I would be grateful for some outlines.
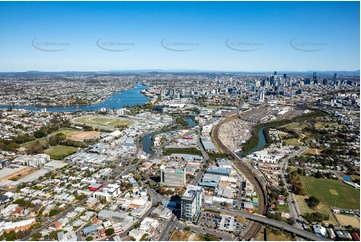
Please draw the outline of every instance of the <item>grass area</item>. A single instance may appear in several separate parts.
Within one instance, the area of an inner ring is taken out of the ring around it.
[[[213,235],[209,234],[204,235],[202,234],[197,234],[196,238],[194,239],[197,241],[218,241],[221,239],[219,239]]]
[[[277,209],[276,212],[282,213],[282,212],[286,213],[290,213],[289,207],[287,203],[284,205],[276,205]]]
[[[82,116],[84,117],[80,117],[73,120],[75,122],[80,123],[91,126],[109,127],[126,126],[131,125],[133,122],[123,119],[106,117],[88,116]]]
[[[279,136],[282,138],[286,137],[287,135],[288,137],[288,133],[280,131],[279,132]]]
[[[353,180],[358,179],[360,179],[360,176],[358,175],[350,175],[350,176]]]
[[[314,196],[320,200],[324,204],[328,206],[332,206],[340,208],[351,209],[360,209],[360,191],[338,180],[324,179],[319,179],[311,177],[301,177],[304,184],[306,193],[310,196]]]
[[[76,152],[78,149],[74,147],[64,146],[59,145],[57,146],[53,146],[45,150],[44,153],[49,154],[52,159],[56,159],[57,160],[62,159]]]
[[[287,129],[297,131],[295,132],[300,131],[307,126],[307,125],[296,122],[291,123],[283,126],[281,126]]]
[[[63,129],[56,131],[50,134],[49,136],[53,136],[59,133],[62,133],[66,135],[67,137],[67,135],[72,133],[79,132],[79,130],[73,129]]]
[[[319,122],[315,123],[315,128],[318,129],[330,128],[338,126],[340,124],[333,122],[335,123],[323,122]]]
[[[263,226],[262,226],[260,231],[255,238],[255,241],[265,241],[265,236],[264,231],[265,231]]]
[[[192,233],[192,232],[179,229],[175,229],[172,234],[170,240],[171,241],[184,241],[188,240],[188,239]]]
[[[287,145],[300,146],[304,144],[300,142],[299,141],[299,140],[295,138],[290,138],[292,139],[288,139],[284,140],[285,144]]]
[[[30,145],[38,140],[42,146],[43,145],[46,144],[48,142],[47,139],[48,138],[40,138],[36,139],[32,141],[21,144],[20,147],[28,148]]]
[[[293,240],[291,236],[290,235],[278,230],[266,229],[266,237],[267,241],[289,241]]]
[[[328,223],[337,224],[337,222],[328,206],[327,206],[322,203],[319,204],[315,210],[314,208],[314,210],[308,207],[306,202],[305,201],[306,198],[308,198],[308,196],[304,196],[296,195],[297,204],[299,208],[301,213],[303,214],[307,213],[311,213],[318,212],[322,214],[329,215],[329,220],[327,221]]]

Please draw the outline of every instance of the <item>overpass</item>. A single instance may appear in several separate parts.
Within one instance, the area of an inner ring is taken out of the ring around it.
[[[332,241],[326,238],[317,236],[313,233],[307,231],[296,227],[285,222],[267,218],[267,217],[261,215],[249,213],[237,210],[223,209],[213,209],[215,210],[236,216],[242,216],[250,220],[260,223],[269,225],[295,234],[300,237],[310,240],[317,241]]]

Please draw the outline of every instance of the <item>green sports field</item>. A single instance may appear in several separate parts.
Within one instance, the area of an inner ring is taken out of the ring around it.
[[[44,153],[48,154],[53,159],[59,160],[64,158],[76,152],[77,152],[78,149],[74,147],[64,146],[59,145],[57,146],[52,146],[44,151]]]
[[[124,119],[108,117],[88,116],[84,116],[74,119],[73,121],[77,123],[80,123],[91,126],[107,127],[109,128],[110,127],[123,126],[127,126],[132,124],[134,122]]]
[[[351,209],[360,209],[360,190],[354,188],[338,180],[324,179],[319,179],[311,177],[302,177],[307,195],[314,196],[320,200],[323,204],[340,208]]]

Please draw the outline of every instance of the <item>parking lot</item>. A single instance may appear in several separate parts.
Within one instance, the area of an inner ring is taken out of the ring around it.
[[[232,232],[236,232],[236,234],[242,234],[246,227],[247,227],[247,223],[241,223],[241,222],[237,220],[237,217],[229,215],[209,212],[203,212],[198,223],[199,226],[204,228],[211,229],[215,232],[221,231]]]

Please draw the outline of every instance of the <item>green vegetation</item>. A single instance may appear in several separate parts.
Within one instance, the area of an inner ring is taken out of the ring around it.
[[[287,233],[287,232],[272,228],[270,228],[265,229],[265,236],[264,240],[267,241],[288,241],[295,240],[295,239],[291,234]]]
[[[318,129],[323,129],[327,128],[325,129],[332,128],[338,126],[339,126],[339,124],[335,122],[330,123],[328,122],[319,122],[315,123],[315,128]]]
[[[178,124],[184,127],[187,127],[188,125],[188,124],[183,117],[177,117],[176,120],[176,124]]]
[[[296,172],[298,171],[295,171],[289,174],[291,186],[292,186],[292,190],[295,194],[300,195],[305,195],[304,185],[300,175]]]
[[[22,207],[26,208],[30,208],[35,206],[32,202],[31,204],[31,200],[29,200],[25,201],[24,198],[19,198],[21,199],[16,199],[18,200],[14,201],[14,204],[17,204]]]
[[[301,177],[302,180],[305,186],[305,192],[310,196],[317,196],[322,203],[326,205],[340,208],[351,209],[358,209],[360,202],[360,191],[342,182],[337,180],[323,179],[319,179],[311,177]]]
[[[203,241],[219,241],[219,239],[213,235],[212,234],[208,234],[208,233],[204,235],[199,235],[199,239]]]
[[[255,126],[252,131],[252,135],[250,139],[249,138],[243,146],[242,149],[243,151],[241,152],[245,155],[249,154],[252,149],[258,145],[259,139],[258,135],[260,130],[261,129],[265,127],[265,124],[259,124]]]
[[[45,138],[41,138],[41,139],[34,140],[32,143],[27,146],[27,153],[30,154],[37,154],[41,153],[46,149],[49,147],[48,139],[47,141]],[[46,140],[43,140],[44,139]]]
[[[209,156],[209,158],[214,160],[218,158],[227,158],[228,156],[227,154],[223,153],[217,153],[211,152],[207,152],[207,153]]]
[[[175,153],[186,154],[198,155],[202,155],[201,151],[199,149],[195,148],[166,148],[165,150],[164,148],[164,152],[167,156],[168,155]]]
[[[54,132],[48,135],[51,136],[49,137],[57,135],[58,133],[62,133],[66,135],[67,137],[67,135],[72,133],[79,132],[79,130],[73,129],[61,129],[59,130]]]
[[[56,215],[60,213],[60,210],[56,209],[52,209],[51,211],[50,209],[49,216],[51,217]]]
[[[74,147],[62,146],[63,145],[59,145],[48,148],[44,152],[44,153],[49,154],[52,159],[54,159],[59,160],[64,158],[76,152],[77,152],[78,149]]]
[[[267,128],[278,128],[285,125],[292,125],[288,127],[295,128],[299,128],[296,123],[315,118],[324,116],[327,115],[323,112],[318,110],[310,113],[305,114],[295,117],[291,119],[286,119],[273,121],[266,123],[261,123],[255,126],[252,131],[252,135],[250,139],[246,141],[246,142],[243,146],[243,151],[242,153],[246,155],[249,154],[252,149],[258,145],[259,140],[258,136],[259,130],[266,127]],[[297,141],[299,137],[298,134],[293,130],[287,130],[287,134],[288,133],[291,133],[291,137],[288,137],[289,134],[287,135],[286,139],[289,139],[286,144],[297,145],[303,145]],[[268,130],[265,129],[264,131],[268,145],[270,141],[270,137],[268,135]],[[295,124],[290,124],[293,123]]]
[[[45,136],[46,136],[46,132],[43,130],[38,130],[34,132],[34,137],[37,138],[41,138]]]
[[[42,238],[42,234],[40,232],[36,232],[38,233],[33,234],[31,240],[34,241],[38,241]]]
[[[300,142],[299,141],[299,140],[295,138],[290,138],[292,139],[285,139],[284,142],[286,145],[301,146],[304,144]]]
[[[51,146],[55,146],[60,144],[66,140],[66,136],[65,134],[60,132],[61,133],[57,133],[57,134],[50,137],[49,139],[49,143]]]
[[[85,116],[81,117],[74,119],[74,122],[81,123],[88,126],[97,126],[107,128],[119,127],[128,126],[132,124],[132,122],[128,120],[115,118],[106,117],[90,116]]]
[[[27,142],[21,144],[20,147],[28,148],[34,144],[34,143],[38,143],[39,141],[39,144],[43,146],[44,145],[48,145],[48,140],[45,138],[40,138],[35,140]]]
[[[105,230],[106,235],[109,236],[113,235],[114,233],[114,228],[109,228]]]
[[[329,215],[325,215],[318,212],[313,212],[315,213],[307,213],[303,214],[304,219],[311,223],[314,222],[321,222],[329,219]]]
[[[141,237],[140,241],[146,241],[149,236],[150,235],[146,233]]]
[[[306,202],[309,207],[313,209],[317,207],[318,206],[320,202],[316,197],[312,196],[307,199],[305,199]]]

